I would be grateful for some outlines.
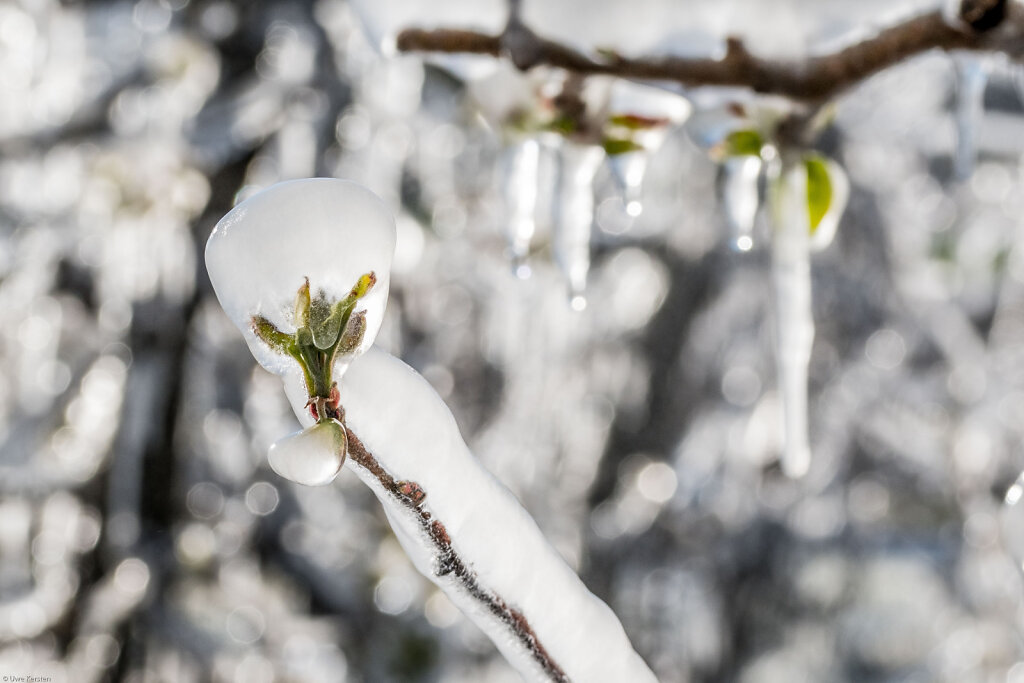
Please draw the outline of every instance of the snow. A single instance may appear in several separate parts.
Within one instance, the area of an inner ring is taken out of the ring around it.
[[[213,287],[226,314],[242,332],[256,360],[270,371],[281,375],[297,364],[291,358],[272,352],[250,329],[252,315],[260,313],[282,331],[294,332],[293,310],[295,293],[308,276],[313,294],[322,289],[331,301],[345,297],[361,275],[373,270],[378,282],[355,309],[366,311],[366,333],[358,354],[371,345],[382,321],[388,293],[390,268],[395,242],[395,223],[384,203],[370,191],[354,183],[338,179],[316,178],[282,182],[260,192],[234,207],[215,227],[206,245],[206,263]]]
[[[632,647],[622,627],[610,608],[592,594],[544,538],[535,522],[514,497],[472,455],[461,436],[451,412],[427,382],[403,362],[382,351],[373,349],[352,363],[340,388],[347,424],[382,465],[395,479],[417,482],[427,494],[423,505],[446,526],[455,549],[477,575],[482,586],[495,592],[524,614],[541,642],[571,680],[597,683],[644,682],[657,680]],[[442,588],[457,605],[492,638],[506,657],[528,680],[547,680],[524,648],[509,637],[506,629],[455,584],[453,578],[434,576],[434,558],[411,514],[384,492],[373,476],[356,466],[356,472],[380,498],[398,538],[418,569]],[[302,414],[302,405],[293,405]]]

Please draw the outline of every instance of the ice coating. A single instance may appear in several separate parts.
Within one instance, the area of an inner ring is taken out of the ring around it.
[[[264,190],[239,204],[219,221],[208,240],[205,255],[207,267],[216,295],[228,316],[242,332],[256,360],[267,369],[280,375],[296,364],[291,358],[275,353],[252,333],[251,318],[259,312],[283,332],[294,332],[293,308],[296,292],[308,276],[313,293],[323,290],[330,301],[344,298],[361,275],[373,270],[378,281],[356,307],[356,311],[366,310],[366,332],[357,354],[370,346],[381,324],[387,299],[391,261],[395,243],[395,226],[390,212],[376,195],[355,183],[337,179],[317,178],[282,182]]]
[[[310,486],[326,485],[333,481],[341,470],[345,459],[346,443],[344,427],[336,420],[325,420],[279,440],[270,446],[268,457],[269,464],[276,473],[284,478],[297,483]]]
[[[811,458],[808,440],[808,369],[814,333],[811,304],[810,254],[810,228],[807,204],[807,176],[804,164],[795,164],[780,180],[774,194],[774,229],[772,247],[772,277],[774,289],[776,324],[776,357],[779,388],[782,400],[783,470],[790,477],[800,477],[808,471]]]
[[[425,507],[444,524],[456,550],[476,573],[482,586],[497,593],[526,617],[543,646],[571,680],[592,683],[645,683],[657,680],[632,647],[622,627],[610,608],[592,594],[543,537],[535,522],[512,495],[470,453],[447,406],[424,379],[399,360],[376,348],[354,361],[340,386],[347,424],[379,462],[396,479],[417,482],[426,494]],[[527,680],[549,680],[524,649],[495,618],[461,590],[452,578],[434,575],[434,558],[412,516],[386,493],[373,476],[357,466],[356,472],[380,498],[401,543],[420,571],[438,585],[484,631]]]

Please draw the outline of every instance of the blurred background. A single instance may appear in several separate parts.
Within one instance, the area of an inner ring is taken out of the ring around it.
[[[372,495],[346,470],[330,488],[300,488],[279,479],[265,465],[267,445],[298,427],[276,379],[259,368],[212,295],[201,256],[215,221],[251,192],[283,179],[330,175],[364,183],[392,204],[399,232],[388,317],[377,342],[421,372],[448,403],[475,455],[517,495],[564,557],[619,615],[634,644],[664,682],[1024,681],[1021,626],[1024,511],[1002,501],[1024,463],[1024,192],[1021,175],[1024,127],[1018,67],[995,57],[922,56],[874,77],[843,97],[818,146],[847,169],[852,193],[835,242],[812,260],[816,336],[810,379],[811,470],[795,482],[781,475],[771,312],[770,257],[759,218],[748,251],[736,250],[721,197],[722,173],[686,126],[673,125],[647,158],[641,213],[628,209],[611,165],[594,162],[582,185],[595,199],[586,257],[567,255],[555,235],[565,186],[553,180],[569,142],[545,139],[533,176],[516,175],[515,144],[490,104],[516,88],[542,92],[558,75],[516,76],[488,59],[434,61],[388,54],[396,23],[459,23],[499,31],[505,17],[501,4],[315,1],[149,0],[118,2],[15,0],[0,5],[0,675],[80,682],[518,681],[490,643],[405,559]],[[725,34],[739,33],[762,53],[799,57],[929,5],[921,2],[608,2],[526,4],[524,17],[538,30],[579,44],[642,53],[719,54]],[[511,260],[509,226],[523,181],[538,188],[528,248]],[[589,259],[586,305],[571,303],[564,274]]]

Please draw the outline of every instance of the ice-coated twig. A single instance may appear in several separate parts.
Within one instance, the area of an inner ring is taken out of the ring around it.
[[[339,388],[349,430],[349,460],[355,473],[377,496],[400,543],[419,571],[443,590],[456,606],[487,634],[510,663],[530,681],[575,681],[579,683],[655,683],[654,675],[633,648],[612,609],[591,593],[545,538],[533,519],[506,488],[482,467],[467,447],[449,410],[425,380],[397,358],[374,348],[352,362]],[[289,380],[289,395],[295,408],[302,395],[298,375]]]
[[[435,557],[435,577],[448,577],[506,627],[509,635],[525,649],[541,669],[548,680],[567,683],[569,679],[538,638],[526,617],[500,596],[482,585],[478,577],[468,566],[453,546],[451,538],[444,524],[423,506],[428,494],[416,482],[398,481],[384,469],[350,428],[347,432],[350,461],[360,468],[362,478],[374,477],[391,502],[406,509],[418,523],[422,542],[431,547]]]
[[[594,58],[567,46],[541,37],[518,21],[510,21],[503,34],[491,35],[467,30],[406,28],[396,38],[397,49],[406,52],[470,53],[508,56],[517,67],[524,70],[543,65],[558,67],[580,75],[602,74],[637,80],[671,81],[686,86],[710,85],[747,87],[757,92],[777,94],[801,101],[816,102],[827,100],[874,74],[915,55],[934,49],[953,50],[1000,51],[1019,58],[1024,52],[1022,20],[1007,10],[1008,0],[965,0],[952,18],[935,11],[907,19],[833,53],[810,57],[804,60],[780,61],[761,58],[750,53],[739,39],[729,37],[724,58],[714,59],[670,57],[631,58],[602,51]]]

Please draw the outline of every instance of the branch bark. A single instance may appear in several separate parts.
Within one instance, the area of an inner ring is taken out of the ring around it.
[[[490,35],[466,30],[409,28],[397,36],[397,48],[404,52],[466,53],[509,57],[519,69],[526,70],[542,65],[561,68],[582,75],[608,75],[637,80],[670,81],[686,86],[725,86],[748,87],[756,92],[775,94],[810,103],[823,102],[874,74],[915,55],[934,49],[1016,52],[1020,42],[1019,30],[1010,35],[996,29],[1006,24],[1001,13],[997,23],[991,22],[991,12],[982,19],[972,14],[973,5],[966,1],[961,11],[964,22],[963,28],[951,26],[941,12],[936,11],[911,18],[831,54],[811,57],[801,61],[782,61],[760,58],[750,53],[739,39],[728,38],[726,55],[721,59],[696,59],[676,57],[630,58],[615,54],[591,57],[570,47],[541,37],[514,18],[500,35]]]
[[[511,637],[525,648],[550,681],[557,683],[569,683],[570,679],[548,652],[523,614],[511,606],[499,595],[480,584],[477,576],[467,565],[455,548],[444,524],[422,506],[427,494],[416,482],[398,481],[377,461],[351,429],[347,429],[348,455],[353,462],[374,477],[392,499],[414,515],[419,529],[434,551],[436,577],[449,577],[484,608],[498,619],[507,629]]]

